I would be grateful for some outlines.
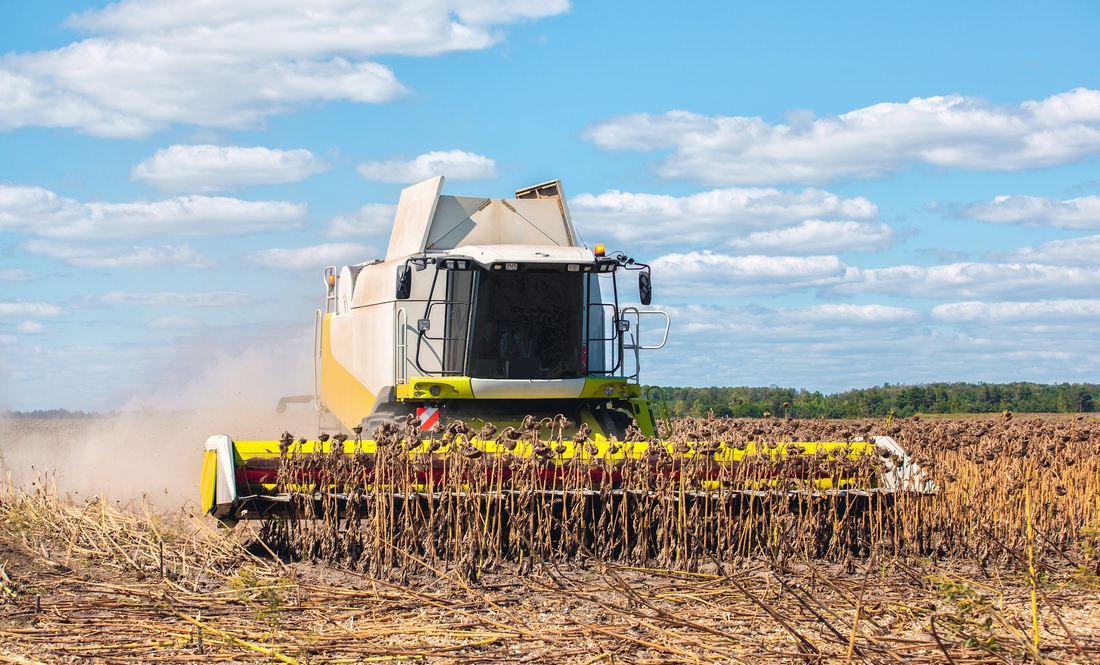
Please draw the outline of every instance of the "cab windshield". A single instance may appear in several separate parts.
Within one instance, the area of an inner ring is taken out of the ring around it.
[[[469,352],[467,370],[470,377],[501,379],[543,379],[578,378],[582,376],[582,341],[584,306],[584,275],[580,273],[529,270],[524,272],[480,272],[477,279],[473,316],[469,330]]]

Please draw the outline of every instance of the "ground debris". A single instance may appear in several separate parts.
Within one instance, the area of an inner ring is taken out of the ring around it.
[[[1011,421],[909,421],[827,423],[782,421],[715,424],[714,419],[676,423],[684,442],[724,425],[734,435],[770,440],[870,436],[883,429],[920,457],[935,460],[931,468],[942,490],[925,510],[923,539],[938,546],[930,557],[872,541],[860,557],[813,558],[798,548],[754,549],[750,556],[716,554],[683,567],[633,565],[581,554],[570,560],[533,557],[495,561],[472,576],[453,562],[402,556],[400,565],[376,571],[333,558],[275,559],[261,542],[261,527],[245,522],[228,531],[187,510],[167,512],[103,501],[69,501],[43,479],[28,488],[0,491],[0,663],[376,663],[702,663],[1083,663],[1100,662],[1100,580],[1097,576],[1097,432],[1088,421],[1035,422],[1020,417]],[[1036,462],[1032,488],[1038,539],[1028,543],[1022,523],[1025,499],[1015,480],[1027,480],[1028,459]]]

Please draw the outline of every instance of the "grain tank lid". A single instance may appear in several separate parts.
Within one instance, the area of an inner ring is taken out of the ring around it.
[[[437,206],[444,181],[444,176],[438,176],[402,190],[386,257],[387,261],[402,259],[408,256],[420,253],[424,250],[428,234]]]
[[[470,245],[507,245],[576,247],[580,245],[567,210],[560,183],[555,180],[518,191],[516,199],[492,199],[476,197],[440,196],[443,180],[441,176],[408,188],[402,192],[386,260],[399,259],[426,251],[442,251]]]

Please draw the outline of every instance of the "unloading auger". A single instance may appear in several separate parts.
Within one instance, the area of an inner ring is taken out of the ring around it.
[[[671,440],[662,390],[639,384],[641,352],[664,347],[670,322],[668,314],[651,308],[652,284],[649,266],[599,245],[588,248],[574,230],[559,180],[519,190],[509,199],[444,196],[442,175],[402,190],[386,258],[324,271],[326,298],[315,319],[315,394],[281,399],[279,411],[289,402],[310,402],[340,423],[339,431],[307,439],[287,433],[278,441],[234,441],[227,435],[209,437],[203,464],[201,488],[202,510],[224,521],[269,518],[310,502],[343,510],[349,499],[373,490],[437,500],[442,493],[488,491],[500,495],[533,489],[554,501],[569,492],[602,496],[647,493],[676,482],[696,499],[729,493],[866,493],[932,489],[919,468],[890,437],[880,436],[868,441],[727,444],[721,441]],[[621,302],[620,286],[636,289],[637,304]]]

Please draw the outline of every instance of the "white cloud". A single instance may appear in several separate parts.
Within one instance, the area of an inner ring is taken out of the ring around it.
[[[650,263],[654,277],[654,288],[658,294],[702,295],[721,296],[770,295],[807,290],[843,278],[848,268],[835,256],[794,257],[790,256],[732,256],[704,251],[661,256]]]
[[[191,318],[181,317],[159,317],[148,322],[146,326],[153,329],[176,330],[189,330],[203,327],[202,322]]]
[[[306,205],[280,201],[248,201],[232,198],[193,195],[152,202],[114,203],[82,203],[39,187],[0,184],[0,232],[23,233],[59,238],[126,239],[171,235],[188,236],[233,236],[298,228],[306,216]]]
[[[350,215],[338,216],[329,221],[325,235],[335,238],[364,237],[388,237],[392,229],[396,215],[397,206],[392,204],[385,204],[374,203],[364,205],[356,212]]]
[[[913,297],[947,300],[962,298],[992,300],[1024,300],[1063,297],[1087,297],[1096,293],[1100,285],[1100,268],[1088,268],[1053,266],[1030,263],[957,263],[930,267],[907,265],[868,270],[850,269],[844,280],[828,285],[825,290],[834,294],[879,293]]]
[[[359,263],[377,257],[378,252],[375,248],[355,243],[331,243],[299,248],[273,248],[252,253],[245,256],[246,260],[271,268],[294,270],[320,270],[329,265],[339,266]]]
[[[613,118],[586,128],[582,136],[605,150],[673,151],[653,166],[658,176],[715,184],[825,183],[848,177],[876,177],[917,164],[972,170],[1008,171],[1055,166],[1075,162],[1100,153],[1100,91],[1079,88],[1038,101],[1027,101],[1016,107],[998,106],[981,99],[956,95],[912,99],[906,103],[882,103],[843,114],[790,125],[772,125],[758,117],[703,116],[685,111],[671,111],[661,115],[635,114]]]
[[[0,269],[0,281],[11,282],[17,282],[32,281],[38,279],[39,275],[36,273],[19,269]]]
[[[37,334],[45,331],[45,327],[39,322],[29,320],[21,323],[17,326],[18,332],[26,334]]]
[[[433,56],[455,51],[484,49],[502,37],[490,29],[495,26],[567,12],[571,4],[558,0],[418,0],[398,3],[345,0],[323,0],[304,7],[291,0],[249,0],[221,5],[185,1],[168,4],[151,0],[132,0],[70,17],[68,24],[79,29],[122,37],[158,36],[160,44],[243,52],[321,58],[332,52],[367,55],[386,54]]]
[[[450,151],[435,151],[423,154],[410,161],[399,160],[378,162],[368,162],[360,164],[357,170],[365,178],[369,180],[392,183],[416,183],[440,175],[450,180],[478,180],[496,178],[495,160],[483,156],[459,150]]]
[[[920,313],[912,309],[876,304],[865,305],[845,304],[824,304],[797,308],[776,308],[777,321],[789,323],[804,321],[841,322],[850,325],[892,325],[913,323],[921,318]]]
[[[1093,381],[1100,370],[1100,355],[1095,352],[1095,336],[1100,333],[1100,316],[1084,314],[1060,316],[1036,303],[1018,303],[1033,310],[1029,319],[984,319],[985,311],[973,312],[973,318],[952,319],[901,307],[832,304],[807,307],[709,306],[662,307],[672,313],[672,329],[666,349],[648,354],[643,362],[643,381],[660,385],[776,385],[831,391],[891,383],[911,383],[941,381]],[[988,304],[991,311],[1015,304]]]
[[[212,266],[213,262],[201,253],[185,245],[179,246],[158,246],[154,247],[140,246],[92,246],[36,240],[29,240],[19,244],[21,250],[34,254],[59,259],[70,265],[82,268],[99,269],[140,269],[176,266],[195,268],[207,268]]]
[[[115,291],[106,293],[99,297],[99,301],[108,304],[148,306],[199,307],[241,307],[255,304],[254,298],[242,293],[228,292],[193,293],[155,292],[149,293],[119,292]]]
[[[284,184],[298,182],[327,169],[327,165],[306,149],[282,150],[259,147],[247,148],[234,146],[198,145],[174,145],[157,151],[154,156],[140,163],[131,170],[130,177],[131,181],[142,181],[166,192],[209,193],[232,190],[251,185]]]
[[[800,356],[813,350],[813,345],[825,343],[836,345],[853,336],[853,330],[881,335],[882,330],[917,325],[925,317],[919,312],[911,309],[881,305],[826,304],[813,306],[768,308],[755,305],[742,306],[706,305],[663,306],[674,322],[675,334],[670,333],[670,342],[675,346],[704,350],[715,345],[760,345],[773,343],[783,345],[800,341],[805,345]],[[722,385],[736,385],[721,378]],[[849,349],[849,353],[859,353],[857,349]]]
[[[771,229],[810,219],[837,218],[864,220],[876,218],[878,207],[864,197],[844,198],[824,190],[809,188],[798,191],[783,191],[772,188],[727,188],[702,192],[682,197],[610,190],[599,195],[581,194],[570,200],[570,212],[586,237],[603,240],[607,238],[634,246],[656,246],[695,244],[715,245],[722,239],[755,231]]]
[[[874,293],[941,300],[972,299],[1012,301],[1061,298],[1088,298],[1100,289],[1100,270],[1094,249],[1100,240],[1083,239],[1081,267],[1074,266],[1073,240],[1050,243],[1035,250],[1035,257],[1054,263],[1059,254],[1066,265],[1050,265],[1034,262],[977,263],[965,262],[928,267],[905,265],[873,269],[862,269],[845,265],[836,255],[799,256],[734,256],[709,251],[666,254],[651,262],[657,294],[717,296],[773,295],[816,289],[828,296]],[[753,234],[758,238],[774,241],[776,249],[784,248],[777,239],[798,238],[782,229],[779,233]],[[802,248],[788,245],[786,249],[794,251]]]
[[[933,366],[927,363],[930,340],[922,322],[923,314],[910,309],[880,305],[854,305],[828,304],[805,307],[699,306],[668,307],[674,324],[665,350],[650,353],[643,365],[644,381],[667,385],[776,385],[814,389],[837,390],[874,385],[912,375],[924,380]]]
[[[741,250],[764,253],[798,253],[829,254],[848,251],[864,251],[873,252],[888,248],[895,242],[896,236],[892,228],[885,223],[865,223],[850,221],[835,221],[808,220],[799,225],[776,230],[755,232],[745,237],[732,239],[725,244],[729,247]]]
[[[876,304],[864,305],[830,303],[812,306],[767,308],[758,306],[692,305],[663,307],[676,319],[678,329],[694,333],[729,331],[747,328],[769,328],[780,336],[786,336],[800,330],[804,331],[824,324],[842,328],[859,327],[888,327],[918,323],[924,318],[921,313],[913,309]]]
[[[1070,229],[1100,229],[1100,196],[1093,195],[1065,200],[1020,195],[996,196],[992,202],[971,205],[961,211],[962,216],[988,222],[1011,224],[1020,224],[1033,227],[1040,226],[1051,226]]]
[[[70,17],[67,24],[95,36],[57,49],[0,57],[0,129],[32,125],[75,128],[102,137],[140,137],[175,122],[227,128],[256,127],[267,116],[307,104],[339,99],[371,103],[387,102],[407,93],[390,68],[363,59],[384,54],[423,56],[487,48],[502,37],[498,26],[564,12],[570,7],[568,0],[443,0],[389,1],[321,0],[304,4],[287,0],[249,0],[216,4],[194,0],[173,1],[128,0]]]
[[[66,313],[63,309],[53,304],[37,302],[13,301],[4,301],[0,303],[0,317],[56,317],[65,315]]]
[[[171,50],[163,45],[95,37],[57,50],[0,57],[0,130],[31,126],[74,128],[92,135],[107,138],[142,138],[178,122],[213,127],[242,129],[259,127],[266,116],[285,112],[303,104],[341,99],[372,104],[391,101],[408,93],[389,68],[372,62],[352,62],[340,57],[314,61],[268,60],[259,55],[198,52],[189,54]]]
[[[930,311],[932,318],[955,323],[974,323],[983,324],[1025,322],[1037,323],[1041,325],[1054,325],[1084,319],[1100,319],[1100,300],[1080,299],[1069,300],[1045,300],[1030,302],[1007,302],[989,303],[977,301],[958,302],[935,306]]]
[[[937,247],[928,247],[917,249],[918,253],[929,257],[940,263],[956,263],[965,262],[970,260],[971,252],[951,250]]]
[[[1071,266],[1100,266],[1100,234],[1086,237],[1052,241],[1035,247],[1028,247],[1006,252],[993,252],[989,257],[995,260],[1014,263],[1038,263]]]

